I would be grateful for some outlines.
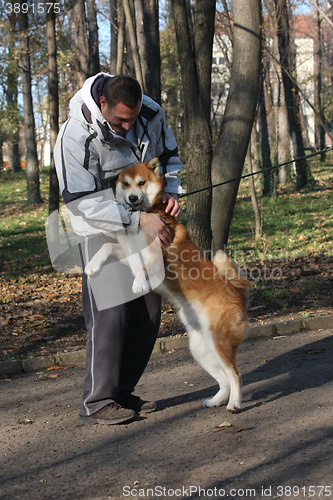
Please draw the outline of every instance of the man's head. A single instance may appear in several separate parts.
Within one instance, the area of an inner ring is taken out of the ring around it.
[[[104,117],[116,132],[128,131],[131,125],[135,120],[139,113],[141,105],[142,93],[141,88],[136,79],[128,75],[119,75],[106,81],[103,88],[102,95],[100,98],[101,111]]]

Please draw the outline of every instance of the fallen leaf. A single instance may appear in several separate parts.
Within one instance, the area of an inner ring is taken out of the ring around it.
[[[226,428],[228,428],[232,427],[232,424],[226,421],[222,422],[221,424],[213,426],[214,433],[215,432],[222,430]]]
[[[66,366],[58,365],[54,365],[49,367],[48,366],[47,371],[57,370],[73,368],[75,366],[70,365]]]

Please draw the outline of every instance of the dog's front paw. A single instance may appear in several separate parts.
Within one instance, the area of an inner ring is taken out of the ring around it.
[[[132,287],[132,290],[134,294],[138,294],[147,293],[149,292],[149,287],[146,279],[145,276],[138,275],[134,280]]]
[[[205,399],[202,404],[204,408],[205,407],[212,407],[221,406],[215,402],[214,403],[214,398],[207,398],[209,399]]]
[[[91,262],[89,262],[85,267],[84,271],[86,275],[90,276],[96,273],[100,270],[101,266],[102,265],[96,264],[95,265]]]

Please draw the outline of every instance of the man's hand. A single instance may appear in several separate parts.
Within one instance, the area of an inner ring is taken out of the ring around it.
[[[143,227],[145,226],[153,229],[157,234],[159,238],[161,247],[164,248],[168,246],[172,243],[172,237],[171,230],[168,224],[160,215],[153,213],[149,213],[142,211],[140,215],[140,220],[139,225]]]
[[[179,217],[180,216],[182,212],[181,208],[177,199],[168,193],[164,193],[163,195],[162,202],[167,204],[165,210],[166,213],[170,213],[171,215],[175,217]]]

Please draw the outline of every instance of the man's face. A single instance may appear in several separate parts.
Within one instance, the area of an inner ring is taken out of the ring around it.
[[[135,120],[139,114],[141,104],[140,100],[135,108],[130,108],[121,102],[112,107],[109,106],[105,98],[102,96],[100,97],[101,111],[103,115],[106,120],[116,132],[123,132],[128,131],[131,125]]]

